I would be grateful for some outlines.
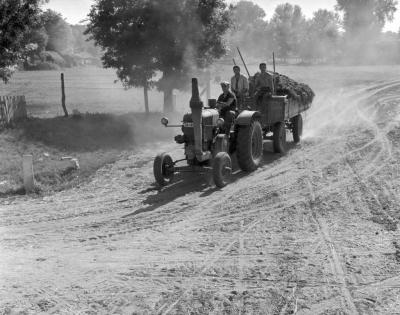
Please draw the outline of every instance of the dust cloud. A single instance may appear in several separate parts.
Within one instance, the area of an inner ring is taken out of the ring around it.
[[[303,139],[307,141],[316,140],[320,138],[341,138],[345,132],[352,132],[358,128],[362,129],[373,121],[377,113],[383,103],[380,95],[387,89],[398,84],[398,75],[399,67],[383,66],[325,66],[323,67],[292,67],[288,67],[289,72],[302,70],[295,76],[309,85],[314,89],[316,96],[310,109],[304,113],[305,123],[304,128]]]

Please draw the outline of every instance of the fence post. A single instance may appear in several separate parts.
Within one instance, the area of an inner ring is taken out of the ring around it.
[[[9,124],[10,124],[12,118],[10,110],[10,101],[9,97],[6,97],[5,100],[5,108],[4,106],[6,117],[6,123]]]
[[[149,113],[149,104],[148,100],[149,102],[148,95],[148,85],[147,81],[146,81],[143,88],[144,88],[144,95],[145,111],[147,116]]]
[[[0,96],[0,124],[1,122],[1,121],[5,120],[5,112],[4,108],[5,104],[4,97]]]
[[[65,90],[64,77],[64,73],[61,73],[61,87],[62,97],[61,102],[62,100],[62,107],[64,112],[64,116],[67,117],[68,117],[68,114],[65,103],[66,96],[65,95]]]
[[[20,96],[19,108],[20,110],[20,118],[27,118],[27,108],[26,103],[25,96]]]
[[[207,100],[211,98],[211,83],[209,78],[207,78],[206,86],[206,90],[207,102],[209,101]]]
[[[33,163],[33,159],[32,155],[23,155],[23,177],[25,192],[28,193],[34,191],[34,180]]]

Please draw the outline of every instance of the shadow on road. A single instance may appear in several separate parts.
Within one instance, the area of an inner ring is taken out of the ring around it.
[[[222,188],[215,187],[212,178],[212,171],[207,171],[203,173],[182,173],[176,174],[172,184],[160,189],[155,185],[140,192],[142,194],[146,194],[155,191],[159,191],[155,194],[149,195],[143,202],[146,206],[124,216],[125,217],[134,216],[141,213],[152,211],[173,201],[189,193],[197,192],[201,192],[200,197],[207,197],[220,190]],[[282,157],[282,154],[273,153],[272,146],[267,142],[264,148],[264,155],[261,167],[272,163]],[[232,160],[233,172],[230,180],[230,184],[237,181],[242,178],[248,176],[249,173],[241,171],[237,162],[236,155],[232,155]],[[288,143],[288,150],[292,150],[296,145],[293,143]]]

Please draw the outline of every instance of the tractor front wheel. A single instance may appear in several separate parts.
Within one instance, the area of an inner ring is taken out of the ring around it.
[[[274,125],[273,134],[273,144],[274,152],[277,153],[282,153],[282,154],[286,153],[286,130],[285,123],[283,122],[279,122]]]
[[[263,155],[263,133],[261,125],[259,121],[255,120],[248,126],[240,126],[238,131],[236,148],[238,164],[243,171],[251,172],[258,168],[261,162]]]
[[[231,159],[228,153],[224,152],[219,152],[215,157],[213,163],[213,178],[216,186],[220,188],[221,188],[227,185],[228,183],[229,178],[232,172],[232,166]]]
[[[153,169],[154,174],[156,181],[160,186],[164,186],[168,184],[172,181],[174,173],[174,165],[171,156],[165,153],[161,153],[156,156],[154,160]]]

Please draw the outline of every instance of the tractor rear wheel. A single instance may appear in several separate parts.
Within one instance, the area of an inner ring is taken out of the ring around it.
[[[299,114],[291,119],[292,127],[293,138],[295,143],[299,143],[302,135],[303,129],[303,122],[301,114]]]
[[[248,126],[240,126],[238,131],[237,140],[237,145],[236,147],[238,164],[243,171],[251,172],[258,168],[261,162],[263,155],[263,133],[261,125],[259,121],[255,120]]]
[[[279,122],[274,125],[273,134],[273,144],[274,152],[277,153],[282,153],[282,154],[286,153],[286,132],[285,123],[283,122]]]
[[[231,159],[228,153],[224,152],[219,152],[215,157],[213,163],[213,178],[215,183],[217,187],[221,188],[227,185],[228,183],[229,177],[231,174],[232,170],[232,166]]]
[[[171,156],[166,153],[161,153],[156,156],[154,160],[153,169],[154,174],[156,181],[160,186],[164,186],[168,184],[172,181],[174,173],[174,165]]]

